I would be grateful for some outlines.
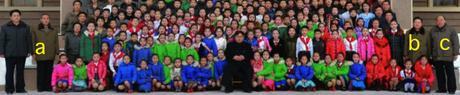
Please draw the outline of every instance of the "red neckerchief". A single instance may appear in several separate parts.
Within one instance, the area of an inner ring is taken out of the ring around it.
[[[89,37],[90,39],[94,39],[95,33],[96,32],[89,32]]]
[[[308,44],[310,41],[310,39],[309,38],[305,36],[301,36],[300,38],[303,43],[304,43],[306,50],[307,51],[309,51]]]
[[[128,30],[132,33],[136,33],[139,32],[140,28],[137,27],[133,28],[135,26],[133,26]]]
[[[410,70],[406,69],[404,70],[406,77],[412,77],[412,70],[408,69]]]
[[[347,37],[346,39],[348,42],[350,50],[353,50],[352,41],[355,41],[355,38],[353,37]]]
[[[115,64],[117,60],[121,59],[122,57],[123,59],[124,53],[122,52],[115,53],[114,51],[113,56],[115,59],[114,58],[114,63],[111,63],[117,66],[119,64]]]

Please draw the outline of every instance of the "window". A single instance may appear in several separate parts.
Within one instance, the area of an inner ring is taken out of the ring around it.
[[[11,6],[26,7],[37,6],[37,0],[11,0]]]
[[[459,3],[457,2],[460,0],[433,0],[433,6],[458,6]]]

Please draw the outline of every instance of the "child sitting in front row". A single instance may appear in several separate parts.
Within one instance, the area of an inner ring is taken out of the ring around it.
[[[416,76],[415,79],[417,82],[418,89],[420,93],[429,93],[431,89],[433,82],[435,78],[435,76],[434,76],[431,64],[428,63],[428,60],[426,56],[422,56],[419,60],[419,61],[416,62],[415,67]]]
[[[186,87],[187,88],[187,92],[193,92],[197,85],[196,74],[197,73],[196,69],[196,65],[194,59],[195,58],[191,55],[188,55],[186,59],[187,59],[186,61],[186,65],[182,66],[181,76],[182,80]]]
[[[100,59],[100,54],[98,53],[94,53],[91,61],[87,66],[87,70],[89,82],[89,87],[94,91],[102,91],[104,90],[106,86],[106,82],[107,68],[106,64],[101,60]]]
[[[252,67],[254,72],[253,83],[252,85],[255,90],[258,91],[262,89],[263,79],[262,77],[258,78],[255,74],[256,74],[261,71],[262,71],[263,67],[263,60],[261,56],[260,52],[254,52],[253,57],[253,59],[251,59],[251,65]]]
[[[162,83],[164,79],[163,66],[159,59],[159,56],[155,54],[152,57],[152,61],[153,62],[149,63],[148,67],[149,67],[152,73],[153,78],[152,79],[153,89],[156,90],[163,90],[163,88],[160,88],[164,85]]]
[[[179,58],[177,58],[174,63],[174,67],[172,71],[171,77],[173,81],[174,88],[176,92],[180,92],[182,90],[183,86],[183,82],[181,80],[181,72],[182,60]]]
[[[286,84],[287,84],[285,76],[287,72],[287,67],[286,67],[284,59],[280,58],[280,57],[279,53],[275,53],[274,55],[273,53],[273,59],[274,63],[273,61],[274,78],[276,90],[286,90]]]
[[[290,90],[294,90],[295,84],[296,84],[295,81],[296,83],[295,71],[297,67],[295,62],[293,58],[288,57],[287,59],[286,57],[286,63],[287,71],[286,75],[287,85],[287,89]]]
[[[262,57],[263,55],[263,69],[255,74],[258,76],[258,81],[263,81],[262,88],[263,89],[267,91],[273,91],[275,90],[274,83],[275,85],[274,78],[274,71],[273,69],[274,63],[273,59],[270,58],[270,55],[268,51],[264,51]]]
[[[150,69],[149,67],[148,69],[148,64],[146,60],[141,60],[139,64],[140,65],[138,69],[137,70],[137,76],[136,80],[137,80],[136,82],[138,86],[138,91],[141,92],[150,92],[152,89],[152,82],[151,82],[153,77],[152,73]]]
[[[224,68],[227,63],[226,58],[224,52],[224,50],[219,50],[218,53],[217,59],[214,65],[214,75],[215,73],[214,77],[215,75],[216,88],[220,88],[221,86],[220,81],[221,83],[223,72],[224,72]]]
[[[406,60],[404,66],[405,64],[405,69],[400,71],[400,76],[401,74],[402,81],[401,83],[404,88],[404,92],[414,92],[415,86],[415,81],[416,83],[415,76],[416,76],[414,71],[412,69],[412,61],[410,60]]]
[[[308,63],[308,59],[307,55],[301,55],[300,57],[300,61],[301,65],[298,66],[296,70],[295,75],[298,81],[296,85],[295,86],[296,89],[300,91],[303,90],[303,91],[308,90],[315,91],[316,89],[316,85],[312,80],[314,75],[314,71],[310,64],[309,66]]]
[[[197,87],[198,91],[203,91],[207,88],[209,83],[211,83],[210,80],[212,75],[211,71],[211,67],[213,67],[209,65],[207,58],[203,57],[200,59],[200,63],[197,69],[196,68],[197,74],[197,83],[198,81],[197,85],[198,85]]]
[[[73,82],[73,91],[83,91],[87,89],[86,78],[87,80],[87,68],[85,64],[84,62],[83,64],[83,59],[81,57],[77,57],[74,66],[73,64],[74,76],[72,84]]]
[[[74,78],[72,66],[67,62],[67,56],[63,54],[59,56],[59,64],[55,65],[53,70],[51,84],[52,82],[51,86],[52,86],[54,91],[57,92],[63,91],[64,92],[68,90],[69,88],[70,90],[72,86],[73,76]]]
[[[366,77],[366,69],[363,63],[360,59],[360,57],[358,53],[354,53],[352,57],[353,57],[353,64],[350,66],[349,77],[351,81],[349,88],[351,90],[364,90],[366,87],[364,81]]]
[[[170,91],[172,88],[172,82],[171,84],[172,78],[171,80],[172,76],[171,78],[172,69],[174,66],[175,65],[171,63],[171,57],[167,56],[165,56],[163,62],[164,63],[163,66],[164,79],[162,83],[163,84],[164,84],[161,88],[166,90],[164,91]]]
[[[119,64],[117,72],[115,76],[114,82],[114,86],[116,86],[117,90],[118,91],[122,92],[126,92],[130,93],[133,91],[133,87],[131,86],[135,83],[137,76],[136,71],[136,67],[134,63],[131,63],[130,57],[126,55],[123,59],[124,59],[122,63],[120,64]]]
[[[390,62],[390,66],[388,67],[387,68],[385,74],[386,72],[386,79],[384,79],[388,81],[387,85],[389,90],[393,91],[397,91],[397,85],[399,84],[400,80],[400,74],[399,74],[401,70],[401,69],[397,64],[397,63],[396,59],[392,59]]]

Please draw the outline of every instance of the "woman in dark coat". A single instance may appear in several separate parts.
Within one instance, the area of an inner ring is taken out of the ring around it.
[[[238,76],[239,80],[242,80],[242,87],[243,91],[249,93],[252,91],[251,86],[251,81],[253,74],[252,66],[251,66],[250,62],[250,58],[252,58],[252,54],[253,54],[251,45],[248,44],[243,42],[245,36],[243,32],[238,31],[235,35],[235,41],[233,42],[228,43],[227,48],[225,51],[225,55],[228,59],[228,63],[225,68],[224,71],[222,83],[224,85],[226,94],[227,93],[229,93],[233,91],[233,87],[232,82],[234,78],[234,76]]]
[[[279,53],[280,56],[284,58],[285,56],[283,50],[284,52],[284,41],[281,39],[280,38],[279,31],[275,30],[272,33],[273,38],[271,39],[270,39],[269,43],[272,48],[271,54]]]
[[[403,66],[403,52],[402,48],[404,48],[404,32],[399,26],[398,22],[396,20],[392,20],[390,23],[390,27],[392,27],[386,31],[388,32],[385,33],[390,45],[391,57],[391,59],[396,59],[397,62],[399,66]]]
[[[296,35],[295,28],[289,28],[288,35],[288,36],[285,41],[286,44],[285,45],[284,52],[286,53],[285,57],[288,58],[296,58],[296,50],[295,52],[296,48],[297,37]]]

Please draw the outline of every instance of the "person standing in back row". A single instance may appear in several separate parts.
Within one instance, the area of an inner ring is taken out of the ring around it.
[[[454,65],[453,61],[458,57],[459,53],[459,46],[458,35],[455,29],[447,25],[444,16],[437,16],[436,19],[436,26],[431,29],[431,38],[432,47],[431,49],[432,53],[431,57],[436,71],[436,75],[438,82],[438,93],[443,93],[447,92],[450,94],[455,94],[456,88],[456,82],[454,69]],[[447,90],[446,87],[446,80],[447,82]],[[447,76],[447,81],[446,79]]]
[[[9,12],[10,17],[10,21],[5,24],[1,26],[0,37],[0,57],[4,57],[6,61],[6,81],[5,92],[8,94],[12,94],[15,90],[17,94],[18,93],[26,93],[24,79],[24,67],[26,58],[31,55],[33,50],[32,41],[32,35],[30,31],[30,28],[25,22],[21,21],[21,11],[16,9]],[[16,71],[16,75],[15,73],[14,69]],[[16,85],[14,84],[16,80]]]

